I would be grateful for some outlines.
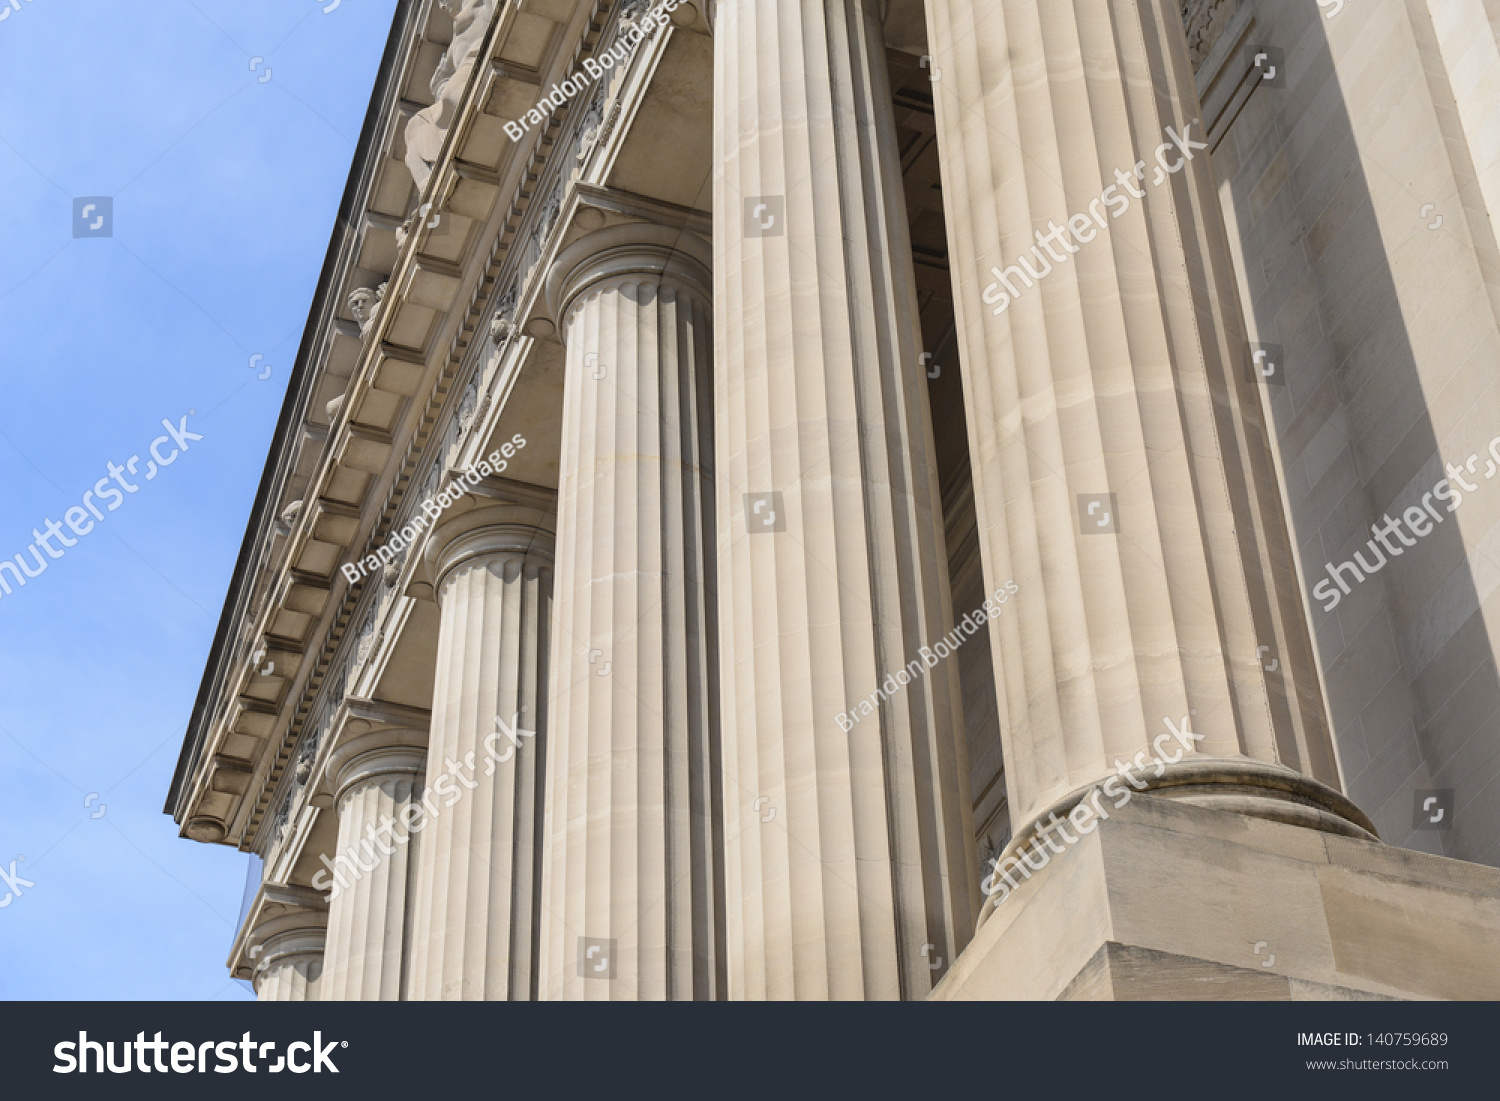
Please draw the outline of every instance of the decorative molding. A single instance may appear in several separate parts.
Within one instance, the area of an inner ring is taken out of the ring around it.
[[[449,449],[437,434],[447,414],[458,412],[448,402],[465,362],[481,343],[473,339],[501,286],[516,298],[495,303],[488,332],[499,336],[502,350],[527,345],[515,344],[516,328],[524,322],[523,303],[539,300],[544,273],[536,269],[564,227],[559,216],[577,165],[555,156],[562,127],[577,120],[588,105],[576,102],[535,131],[528,163],[519,167],[519,181],[466,307],[455,308],[460,317],[444,364],[440,368],[407,440],[406,451],[379,510],[376,521],[363,543],[364,553],[387,540],[401,513],[430,494],[431,490],[410,502],[410,493],[417,471],[427,464],[431,488]],[[336,658],[348,626],[369,585],[361,582],[347,588],[321,642],[308,642],[308,647],[320,653],[302,685],[301,698],[283,729],[279,751],[271,747],[272,761],[245,820],[243,837],[251,843],[275,797],[313,707],[331,670],[355,663],[351,657]],[[614,13],[606,3],[598,2],[578,41],[574,58],[595,47],[608,21],[599,12]],[[473,369],[485,375],[472,423],[477,424],[489,400],[485,385],[495,383],[502,373],[489,369],[498,361],[493,357]],[[472,95],[477,104],[486,92],[485,79],[515,67],[494,59],[474,75]],[[442,160],[433,168],[445,180],[466,167],[457,163],[459,141],[448,140]],[[371,302],[360,336],[369,344],[371,330],[382,331],[381,309]],[[382,612],[394,603],[400,585],[380,576]],[[412,261],[404,256],[421,242],[406,241],[391,276],[410,269]],[[526,255],[516,256],[515,242],[527,241]],[[368,368],[356,369],[356,381],[371,377]],[[545,192],[535,182],[551,177],[552,184]],[[503,37],[497,35],[492,51],[503,49]],[[346,433],[334,430],[327,437],[340,441]],[[534,203],[539,192],[548,196],[539,204]]]
[[[1238,9],[1245,0],[1184,0],[1182,10],[1191,63],[1195,71],[1201,68],[1208,55],[1235,15]]]
[[[515,321],[515,313],[517,305],[517,288],[513,282],[511,288],[501,300],[496,307],[490,323],[490,336],[493,342],[502,347],[509,342],[518,330]]]
[[[712,213],[656,199],[620,189],[600,186],[581,181],[573,189],[580,207],[586,207],[679,230],[685,230],[710,240],[713,232]]]
[[[603,137],[604,107],[606,100],[606,85],[601,81],[596,87],[578,127],[576,134],[574,159],[580,167],[587,161],[589,155]]]

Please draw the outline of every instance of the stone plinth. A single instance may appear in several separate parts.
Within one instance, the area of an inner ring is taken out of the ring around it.
[[[1100,820],[1088,834],[1068,826],[1077,843],[1058,838],[1062,853],[1051,853],[1029,877],[1013,871],[1016,887],[984,921],[974,939],[932,994],[932,1000],[1114,999],[1303,1000],[1370,998],[1485,1000],[1500,999],[1500,874],[1495,869],[1142,794]]]

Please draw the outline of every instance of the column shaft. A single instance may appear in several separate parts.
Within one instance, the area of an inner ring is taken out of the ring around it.
[[[317,1001],[317,980],[322,970],[322,959],[311,955],[280,960],[267,970],[257,984],[257,996],[259,1001]]]
[[[724,583],[722,647],[730,997],[877,999],[924,997],[940,974],[929,963],[952,957],[970,937],[978,896],[956,661],[923,671],[918,653],[953,629],[910,245],[878,0],[736,0],[717,5],[714,210],[719,564]],[[750,531],[748,495],[781,494],[784,530]],[[918,671],[889,695],[875,691],[915,660]],[[848,732],[837,717],[873,697]]]
[[[440,812],[425,826],[413,921],[411,999],[524,1000],[534,998],[539,829],[547,734],[545,687],[551,611],[553,533],[550,515],[516,506],[471,513],[435,532],[429,551],[436,563],[440,623],[427,775],[433,782],[444,776],[445,797],[434,801]]]
[[[704,242],[658,227],[637,225],[604,229],[574,244],[558,258],[548,290],[568,347],[559,502],[558,596],[552,689],[554,738],[550,755],[542,989],[548,998],[701,1000],[718,997],[716,794],[717,723],[711,397],[710,254]],[[581,938],[613,943],[611,964],[598,974],[580,967]]]
[[[1199,754],[1148,780],[1166,793],[1333,829],[1358,831],[1362,815],[1327,786],[1338,782],[1283,509],[1234,291],[1230,256],[1206,145],[1191,71],[1177,0],[926,0],[942,167],[979,531],[987,587],[1014,577],[1020,589],[1013,612],[995,621],[992,636],[1012,823],[1017,835],[1038,815],[1126,765],[1154,756],[1156,739],[1190,716]]]
[[[400,1000],[404,999],[403,964],[408,923],[408,895],[414,876],[417,837],[395,826],[421,797],[424,750],[412,747],[379,745],[389,739],[378,735],[365,735],[335,752],[331,766],[337,769],[339,829],[334,890],[330,896],[325,972],[321,980],[322,1000]],[[367,739],[378,747],[361,753]]]

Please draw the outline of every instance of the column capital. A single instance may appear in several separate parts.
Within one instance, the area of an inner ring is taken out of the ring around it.
[[[651,223],[642,222],[612,226],[586,234],[560,252],[549,273],[546,288],[547,309],[561,330],[576,301],[585,293],[645,274],[696,292],[710,305],[713,293],[713,252],[711,244],[692,233]]]
[[[552,510],[521,504],[504,504],[469,511],[436,528],[427,542],[423,554],[422,568],[435,593],[440,591],[445,579],[465,563],[497,557],[538,558],[550,562],[555,555],[556,515]]]
[[[292,956],[314,956],[321,960],[325,945],[328,914],[325,910],[306,910],[281,914],[258,925],[251,933],[246,945],[246,960],[254,960],[254,970],[258,974],[270,969],[275,963]]]
[[[243,961],[252,966],[251,981],[259,997],[266,998],[263,983],[276,977],[277,972],[286,967],[299,968],[310,984],[315,984],[322,966],[325,951],[328,913],[326,909],[308,909],[279,914],[260,923],[252,930],[245,943]],[[275,1000],[285,1000],[290,996],[284,991]]]
[[[866,9],[883,27],[889,19],[891,11],[892,0],[871,0]],[[716,33],[716,23],[719,12],[721,0],[704,0],[704,16],[711,35]],[[726,8],[735,0],[723,0]]]
[[[386,729],[360,735],[337,747],[330,755],[328,773],[333,779],[336,806],[340,805],[351,790],[394,775],[419,776],[425,772],[427,732],[408,729]]]
[[[325,868],[312,878],[316,889],[329,891],[328,937],[317,1000],[400,1000],[404,995],[403,957],[409,930],[408,896],[415,869],[415,846],[411,845],[411,822],[406,813],[421,795],[426,762],[427,731],[396,727],[360,734],[334,749],[328,766],[335,779],[338,834],[332,861],[325,853],[318,858]],[[397,823],[408,828],[404,837],[396,833]]]

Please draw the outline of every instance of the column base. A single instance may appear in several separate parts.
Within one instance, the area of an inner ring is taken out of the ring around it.
[[[1500,870],[1241,814],[1142,794],[1069,844],[1017,885],[998,907],[986,899],[987,920],[930,996],[931,1000],[1157,1000],[1500,999],[1500,959],[1485,946],[1500,943]]]
[[[1359,807],[1336,789],[1288,768],[1241,757],[1209,757],[1196,754],[1182,761],[1165,765],[1159,777],[1144,769],[1137,779],[1151,794],[1195,805],[1371,841],[1379,841],[1374,825]],[[1016,855],[1018,849],[1030,845],[1037,825],[1066,815],[1110,779],[1108,775],[1082,785],[1030,815],[1017,827],[1013,820],[1013,834],[1000,860]],[[1116,777],[1117,791],[1137,794],[1135,787]],[[1105,788],[1106,804],[1116,795]]]

